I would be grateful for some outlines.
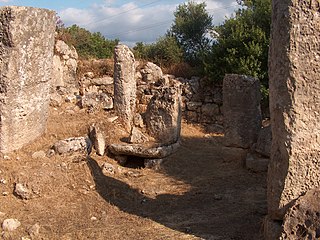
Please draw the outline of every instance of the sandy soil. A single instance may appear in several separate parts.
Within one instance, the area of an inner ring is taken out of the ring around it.
[[[110,113],[88,114],[84,111],[69,109],[51,109],[47,132],[34,143],[14,153],[0,159],[0,218],[0,222],[8,218],[18,219],[21,223],[20,227],[12,232],[1,232],[2,239],[181,239],[244,240],[261,239],[262,222],[266,211],[266,173],[251,173],[243,167],[241,157],[242,152],[234,149],[222,147],[223,136],[205,132],[201,126],[183,124],[182,137],[182,145],[178,151],[167,159],[160,170],[155,170],[140,168],[138,162],[132,162],[129,167],[122,167],[109,157],[99,157],[94,153],[88,158],[82,153],[65,156],[59,156],[36,158],[31,157],[34,152],[48,149],[55,141],[69,137],[86,135],[89,124],[96,122],[103,123]],[[32,192],[32,197],[24,201],[14,194],[15,183],[25,183]],[[105,129],[108,141],[112,142],[119,132],[117,126],[105,123]],[[113,174],[101,170],[101,166],[106,162],[112,164],[114,168]],[[30,230],[36,223],[40,226],[39,233]]]

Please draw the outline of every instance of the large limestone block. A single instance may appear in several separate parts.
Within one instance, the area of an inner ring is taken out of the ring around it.
[[[320,63],[319,59],[320,55],[320,19],[318,1],[304,1],[292,0],[288,1],[274,0],[273,2],[272,31],[269,68],[270,86],[270,105],[272,134],[273,140],[271,150],[271,160],[268,175],[268,207],[270,216],[274,219],[282,219],[286,210],[294,200],[298,198],[311,188],[317,188],[320,184],[320,173],[319,169],[320,159]]]
[[[233,147],[248,148],[254,143],[256,142],[261,125],[260,94],[260,83],[258,79],[242,75],[231,74],[227,74],[223,81],[223,109],[225,133],[225,145]]]
[[[53,52],[54,47],[55,19],[56,21],[55,12],[49,10],[26,7],[4,7],[0,9],[0,74],[0,114],[1,118],[0,133],[0,151],[5,152],[9,152],[19,148],[25,144],[33,140],[44,132],[48,115],[48,108],[50,97],[49,91],[52,78]]]
[[[127,131],[131,131],[133,119],[135,113],[136,97],[136,92],[135,67],[135,59],[133,54],[130,49],[126,46],[120,44],[115,47],[114,56],[114,108],[116,113],[119,117],[119,120],[124,126]]]
[[[147,110],[145,114],[145,120],[147,128],[148,133],[159,142],[163,144],[172,144],[178,141],[180,137],[181,127],[181,107],[180,102],[181,96],[179,87],[165,87],[160,90],[153,96],[148,105]]]

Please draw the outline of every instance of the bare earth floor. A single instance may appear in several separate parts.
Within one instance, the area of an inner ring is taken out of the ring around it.
[[[84,136],[90,123],[105,120],[109,113],[89,114],[82,111],[63,111],[51,109],[47,133],[36,142],[13,154],[9,155],[10,159],[0,159],[0,216],[0,222],[8,218],[18,219],[21,223],[20,227],[12,232],[1,232],[2,239],[181,239],[244,240],[261,239],[262,222],[266,212],[266,173],[253,173],[245,170],[236,150],[222,147],[222,136],[207,133],[199,126],[183,124],[182,137],[182,147],[165,162],[160,170],[122,167],[108,157],[100,157],[93,153],[87,158],[81,153],[68,156],[57,156],[35,159],[30,156],[35,152],[48,149],[55,141],[73,136]],[[33,192],[31,199],[23,200],[13,194],[15,183],[26,183]],[[38,234],[32,238],[28,235],[28,229],[37,223],[41,226]],[[115,173],[102,172],[101,165],[106,162],[113,164]],[[106,131],[110,134],[109,142],[116,130],[110,127]]]

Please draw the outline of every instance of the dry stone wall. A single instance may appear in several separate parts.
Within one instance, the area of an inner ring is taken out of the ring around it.
[[[292,202],[311,189],[320,186],[320,173],[319,169],[320,157],[320,78],[319,70],[320,66],[320,24],[319,5],[318,1],[303,1],[293,0],[287,1],[273,0],[273,28],[271,42],[269,71],[270,81],[270,101],[271,121],[273,141],[272,145],[268,179],[268,202],[269,214],[272,219],[282,219],[286,211]]]
[[[0,150],[3,152],[10,152],[33,140],[44,132],[48,115],[49,95],[52,78],[52,72],[54,41],[55,23],[55,13],[52,11],[41,9],[26,7],[4,7],[0,9],[0,83],[0,114],[1,118],[0,131]]]
[[[78,55],[76,50],[73,46],[69,46],[61,40],[57,40],[55,44],[55,54],[53,58],[53,73],[54,79],[52,85],[52,89],[55,90],[58,88],[63,88],[67,89],[67,91],[71,93],[79,91],[79,86],[77,78],[77,65]]]

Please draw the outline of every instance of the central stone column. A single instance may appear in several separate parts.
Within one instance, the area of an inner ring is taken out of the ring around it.
[[[118,116],[120,121],[128,132],[130,132],[132,128],[133,117],[135,112],[136,104],[136,91],[135,68],[135,59],[133,54],[130,49],[126,46],[120,44],[115,47],[114,56],[114,108]]]
[[[54,39],[56,23],[55,12],[49,10],[26,7],[1,7],[0,12],[0,113],[0,151],[6,153],[18,149],[27,143],[32,141],[45,131],[48,114],[50,96],[49,92],[52,79],[52,71],[54,47]]]

